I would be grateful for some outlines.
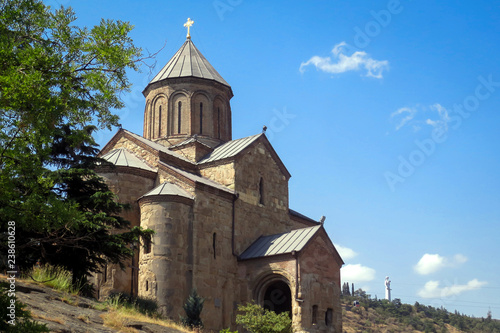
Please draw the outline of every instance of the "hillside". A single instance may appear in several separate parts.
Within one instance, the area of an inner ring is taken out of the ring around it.
[[[402,304],[398,298],[391,302],[380,300],[366,299],[348,296],[342,296],[343,320],[343,332],[348,333],[390,332],[393,333],[406,332],[410,333],[424,332],[447,333],[477,332],[500,333],[500,321],[489,318],[476,318],[457,313],[452,313],[443,308],[438,309],[417,303],[414,305]],[[359,300],[359,306],[352,305],[355,300]]]
[[[19,279],[16,283],[16,296],[18,301],[26,304],[26,309],[30,311],[33,319],[39,323],[46,324],[50,332],[69,333],[115,332],[136,333],[144,332],[151,333],[189,333],[190,331],[171,322],[163,320],[154,319],[126,309],[118,308],[112,304],[98,302],[93,299],[59,291],[45,285]],[[6,277],[0,274],[0,278],[4,281]]]
[[[91,299],[55,290],[45,285],[31,283],[26,280],[17,280],[16,287],[18,300],[26,304],[36,322],[47,324],[51,332],[157,332],[184,333],[189,331],[170,322],[154,320],[145,316],[139,316],[113,309],[113,307]],[[371,299],[367,297],[360,297],[342,296],[343,322],[343,333],[368,333],[372,332],[391,333],[405,332],[410,333],[430,332],[441,333],[463,333],[467,332],[482,333],[500,333],[500,321],[490,318],[476,318],[457,313],[453,313],[442,308],[438,309],[416,303],[412,305],[401,303],[397,298],[392,302]],[[354,301],[359,301],[359,306],[352,306]]]

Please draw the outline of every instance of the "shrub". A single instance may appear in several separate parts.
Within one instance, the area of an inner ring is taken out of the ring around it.
[[[238,332],[237,330],[233,332],[233,331],[230,330],[230,328],[227,328],[220,330],[219,333],[238,333]]]
[[[292,321],[289,316],[288,312],[277,314],[273,311],[270,311],[254,303],[247,303],[247,305],[239,305],[237,310],[244,313],[242,314],[238,314],[236,318],[236,323],[243,326],[252,333],[292,333]]]
[[[195,289],[193,289],[187,300],[183,307],[186,313],[186,317],[181,317],[182,324],[191,328],[196,328],[194,327],[202,328],[203,324],[200,317],[203,307],[204,299],[198,295]]]

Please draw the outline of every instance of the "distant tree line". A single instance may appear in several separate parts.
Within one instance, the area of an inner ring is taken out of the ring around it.
[[[402,303],[398,297],[391,302],[384,299],[371,298],[371,296],[361,289],[357,289],[354,293],[346,282],[342,288],[342,298],[347,304],[351,304],[355,300],[359,302],[362,310],[374,309],[383,319],[394,318],[405,325],[426,333],[430,332],[441,333],[448,332],[446,324],[453,326],[462,331],[467,332],[477,332],[500,333],[500,321],[492,318],[491,311],[488,311],[486,318],[477,318],[473,316],[468,316],[457,311],[451,312],[443,307],[439,308],[424,305],[417,302],[413,305]]]

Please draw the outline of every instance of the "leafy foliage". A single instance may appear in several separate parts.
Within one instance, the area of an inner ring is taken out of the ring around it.
[[[453,326],[462,331],[469,332],[496,332],[500,333],[500,321],[491,319],[491,313],[485,318],[476,318],[461,314],[456,311],[454,313],[450,312],[444,308],[436,308],[424,305],[417,302],[412,306],[412,305],[402,303],[400,299],[394,299],[393,301],[373,299],[361,289],[355,291],[355,296],[343,296],[343,300],[351,304],[355,300],[359,301],[362,309],[353,309],[353,311],[369,311],[373,309],[385,323],[389,318],[393,318],[412,329],[425,332],[447,332],[446,324]]]
[[[12,0],[0,2],[0,232],[6,231],[7,221],[15,221],[16,234],[23,236],[16,239],[17,263],[21,268],[32,266],[39,258],[43,262],[62,266],[72,272],[73,285],[83,281],[89,272],[97,271],[104,261],[119,263],[131,256],[130,244],[148,233],[138,228],[132,228],[119,214],[126,207],[116,202],[116,197],[94,171],[103,162],[96,158],[98,150],[92,136],[96,128],[111,128],[118,125],[118,118],[111,110],[124,106],[119,95],[130,87],[126,74],[127,69],[137,70],[141,54],[128,35],[132,28],[129,23],[102,19],[100,24],[90,29],[73,26],[76,16],[72,10],[63,8],[53,11],[40,0]],[[6,239],[0,239],[1,252],[5,254]],[[122,229],[122,233],[110,232]]]
[[[11,319],[8,315],[10,312],[9,306],[11,306],[11,301],[13,298],[9,297],[6,286],[3,282],[0,286],[0,332],[11,333],[30,333],[49,332],[49,330],[45,324],[41,324],[36,322],[31,319],[31,315],[29,311],[25,310],[25,304],[22,303],[16,300],[14,304],[15,312],[15,319],[13,322],[9,323]]]
[[[288,312],[277,314],[273,311],[268,310],[255,303],[248,303],[247,305],[238,305],[238,311],[243,312],[243,314],[238,314],[236,318],[236,323],[243,326],[252,333],[292,333],[292,321],[289,316]]]
[[[186,303],[182,306],[186,313],[186,317],[181,317],[182,324],[191,328],[202,328],[203,324],[201,318],[200,318],[204,303],[204,299],[198,295],[196,290],[194,288],[188,297]]]

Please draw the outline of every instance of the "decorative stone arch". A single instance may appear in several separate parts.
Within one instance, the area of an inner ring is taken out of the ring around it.
[[[281,271],[273,271],[262,276],[255,285],[253,289],[253,296],[255,301],[266,309],[274,311],[277,313],[281,313],[287,311],[292,319],[292,302],[293,288],[292,279],[289,278],[287,272]]]
[[[213,105],[214,133],[214,137],[221,140],[226,141],[231,140],[231,133],[230,131],[231,125],[230,108],[229,103],[222,95],[217,95],[214,99]]]
[[[153,119],[151,125],[151,139],[160,138],[167,135],[168,113],[168,97],[163,93],[158,93],[153,99],[150,106],[152,111],[151,119]]]
[[[143,133],[143,135],[144,137],[149,139],[150,137],[149,126],[150,118],[150,114],[151,100],[147,100],[146,103],[144,113]]]
[[[191,98],[191,106],[192,114],[191,112],[192,126],[192,133],[209,136],[212,137],[214,132],[213,123],[212,97],[204,90],[199,90],[194,92]]]
[[[190,96],[188,92],[184,90],[178,90],[171,94],[168,102],[169,106],[168,117],[169,123],[167,127],[168,132],[167,135],[190,134],[191,121],[190,116],[191,113]]]

